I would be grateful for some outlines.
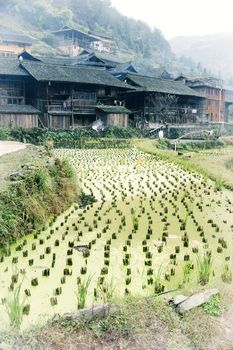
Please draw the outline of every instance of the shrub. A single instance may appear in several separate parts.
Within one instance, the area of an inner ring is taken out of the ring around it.
[[[130,144],[127,139],[144,136],[141,130],[129,127],[130,128],[112,127],[107,127],[103,131],[98,133],[92,129],[57,130],[42,128],[22,129],[24,128],[12,129],[0,129],[0,139],[5,140],[18,140],[16,141],[31,143],[37,145],[46,145],[48,140],[53,143],[55,147],[78,148],[95,148],[124,147],[128,147]]]
[[[19,237],[35,229],[39,229],[50,217],[57,215],[71,205],[73,202],[78,200],[78,191],[72,168],[66,161],[55,161],[55,163],[48,167],[42,167],[34,171],[25,171],[24,178],[19,182],[10,184],[9,188],[0,192],[0,246],[4,246],[8,243],[12,243]]]

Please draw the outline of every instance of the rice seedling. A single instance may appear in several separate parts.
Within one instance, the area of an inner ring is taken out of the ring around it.
[[[10,325],[13,329],[20,329],[21,324],[23,319],[24,311],[24,309],[26,305],[26,294],[23,298],[21,295],[21,291],[23,282],[23,278],[20,283],[17,285],[15,285],[13,290],[10,290],[5,300],[4,301],[4,306],[7,313],[9,319]]]
[[[202,285],[206,285],[209,281],[212,269],[212,257],[210,252],[207,252],[201,257],[197,255],[197,259],[198,277],[198,282]]]
[[[185,285],[190,281],[190,275],[192,270],[192,266],[191,262],[186,263],[184,264],[182,269],[183,275],[182,284]]]
[[[78,285],[77,291],[75,293],[77,301],[77,308],[79,309],[83,309],[86,305],[86,301],[88,293],[88,291],[91,281],[93,277],[89,275],[86,279],[82,280],[81,281]]]
[[[52,219],[48,225],[25,240],[20,240],[14,245],[7,248],[9,253],[0,251],[0,270],[1,278],[11,282],[10,287],[13,292],[18,277],[13,277],[8,269],[13,257],[26,273],[30,272],[30,281],[37,278],[39,285],[35,288],[31,286],[30,301],[31,306],[43,299],[55,307],[49,309],[48,314],[63,311],[68,291],[79,287],[87,278],[89,271],[99,271],[87,291],[98,299],[108,299],[108,278],[113,272],[118,294],[131,294],[146,293],[153,288],[153,293],[158,294],[178,281],[187,286],[191,282],[192,260],[204,251],[212,250],[213,262],[210,275],[215,272],[214,280],[230,280],[230,268],[222,271],[219,266],[230,265],[225,258],[231,256],[233,225],[231,212],[233,200],[214,192],[213,186],[208,184],[199,176],[150,155],[141,154],[135,150],[125,150],[121,152],[109,150],[61,150],[55,150],[57,157],[68,157],[75,167],[80,185],[85,192],[85,198],[97,198],[91,203],[87,201],[84,206],[75,205],[66,213]],[[56,289],[62,287],[62,294],[51,295],[51,286],[61,264],[62,268]],[[197,266],[192,274],[198,277],[198,283],[206,283],[205,272],[201,273],[200,281]],[[166,268],[164,275],[159,266],[161,260]],[[77,297],[69,302],[75,309]],[[86,297],[86,306],[90,305],[90,298]],[[217,221],[215,215],[222,215],[222,219]],[[80,246],[85,246],[85,251],[77,250]],[[24,283],[23,290],[27,289],[28,285]],[[40,312],[35,311],[35,320]],[[137,286],[142,286],[139,291]]]
[[[232,272],[228,264],[226,264],[225,263],[223,272],[221,276],[223,282],[226,283],[231,283],[232,281]]]

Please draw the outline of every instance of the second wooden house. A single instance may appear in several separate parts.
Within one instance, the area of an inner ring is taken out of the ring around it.
[[[143,127],[149,124],[175,124],[196,123],[202,119],[203,104],[205,99],[202,94],[190,88],[184,84],[172,80],[168,80],[131,73],[127,73],[121,77],[124,82],[134,87],[135,91],[129,91],[124,97],[126,100],[126,107],[132,111],[132,117],[135,124],[140,123]]]

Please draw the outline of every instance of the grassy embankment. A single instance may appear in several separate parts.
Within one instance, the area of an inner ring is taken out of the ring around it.
[[[0,186],[0,245],[4,246],[9,243],[13,242],[19,237],[32,232],[34,230],[38,230],[45,225],[46,222],[66,209],[78,198],[78,191],[75,178],[72,169],[66,161],[55,161],[47,156],[42,152],[32,148],[26,150],[4,156],[0,158],[0,169],[1,173]],[[14,182],[7,180],[7,175],[18,169],[19,175]]]
[[[103,319],[95,320],[86,322],[78,320],[68,320],[60,317],[55,318],[44,327],[30,330],[19,335],[13,335],[3,336],[2,340],[8,341],[12,345],[15,350],[21,349],[26,350],[38,349],[45,350],[56,350],[60,349],[65,350],[77,349],[81,350],[102,349],[145,350],[149,349],[162,350],[218,350],[219,339],[220,339],[223,350],[230,350],[225,340],[221,340],[221,317],[230,298],[230,288],[224,290],[224,298],[214,297],[202,307],[197,308],[181,317],[168,305],[164,298],[160,297],[144,298],[137,298],[127,297],[118,304],[116,313]]]
[[[174,151],[174,147],[168,141],[148,140],[149,139],[137,140],[134,142],[135,146],[140,150],[150,154],[155,154],[165,160],[178,164],[185,170],[201,174],[204,178],[208,179],[208,178],[215,182],[216,189],[221,189],[224,187],[227,189],[233,190],[233,173],[232,169],[233,157],[233,141],[231,136],[215,143],[206,141],[194,143],[186,143],[180,144],[177,152]]]

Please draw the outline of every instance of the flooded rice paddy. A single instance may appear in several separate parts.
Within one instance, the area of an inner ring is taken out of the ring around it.
[[[40,232],[33,235],[29,235],[20,240],[0,255],[0,296],[3,303],[0,307],[1,329],[7,327],[9,322],[4,303],[9,296],[10,290],[21,284],[21,298],[26,300],[26,304],[30,306],[30,312],[23,320],[23,327],[42,321],[56,313],[63,313],[77,310],[77,294],[79,284],[89,280],[88,294],[86,302],[87,306],[105,301],[113,297],[120,297],[130,293],[134,295],[149,295],[187,285],[196,286],[198,282],[197,259],[202,257],[206,252],[212,252],[212,264],[211,282],[220,282],[226,266],[232,271],[233,241],[233,194],[229,192],[216,192],[213,183],[197,175],[186,172],[177,166],[143,153],[131,150],[55,150],[55,157],[68,158],[74,167],[81,187],[90,203],[82,208],[75,205]]]

